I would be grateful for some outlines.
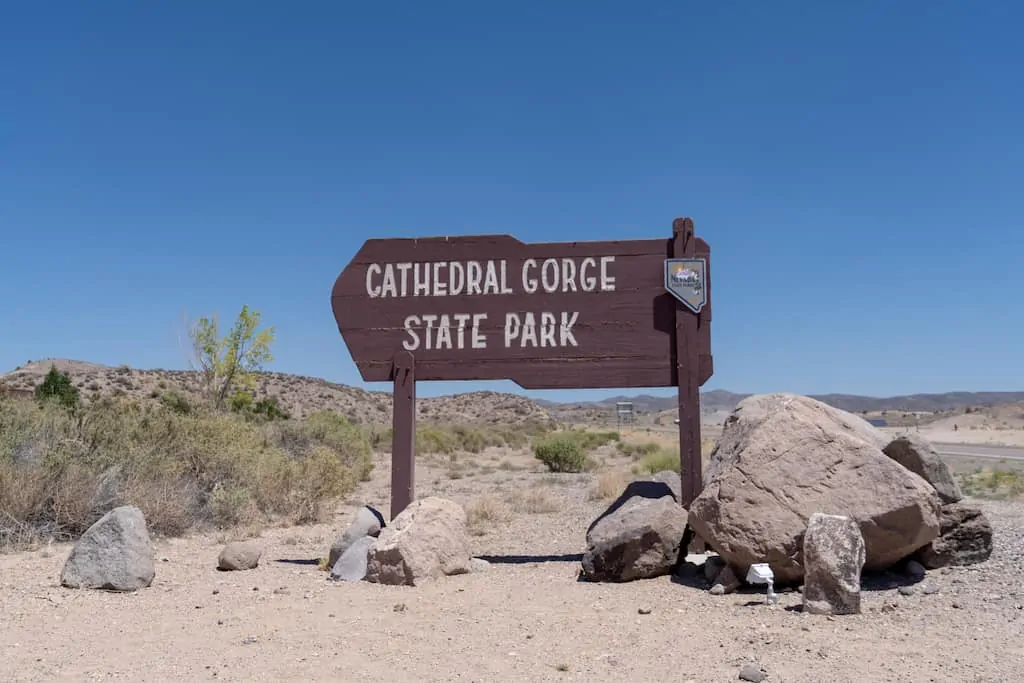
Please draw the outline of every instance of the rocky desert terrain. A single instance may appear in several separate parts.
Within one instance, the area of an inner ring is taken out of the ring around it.
[[[801,581],[778,586],[778,603],[767,605],[764,586],[722,586],[723,568],[741,545],[789,533],[791,513],[832,499],[855,513],[864,498],[887,506],[886,478],[863,471],[864,462],[886,463],[880,448],[895,436],[868,427],[838,428],[814,404],[793,416],[706,431],[723,440],[705,464],[713,480],[692,509],[690,524],[718,541],[734,532],[728,519],[758,531],[724,555],[684,553],[678,564],[649,579],[587,581],[582,573],[595,549],[587,531],[597,519],[615,512],[625,485],[645,476],[639,465],[646,443],[672,446],[672,432],[639,424],[592,451],[586,472],[553,474],[526,448],[490,447],[481,451],[422,454],[416,462],[417,498],[452,500],[465,514],[465,542],[473,570],[406,585],[328,580],[326,557],[342,532],[370,505],[387,514],[390,497],[390,455],[376,451],[371,472],[322,524],[271,524],[154,538],[152,583],[128,593],[64,587],[61,576],[75,544],[50,542],[0,555],[0,680],[249,681],[259,680],[530,681],[663,679],[685,681],[1017,681],[1024,658],[1024,512],[1014,480],[1001,501],[966,485],[958,509],[979,510],[985,521],[962,538],[966,561],[930,569],[902,560],[859,576],[858,614],[811,614],[804,609]],[[385,413],[375,395],[314,380],[298,382],[268,376],[262,385],[302,414],[333,404],[370,423]],[[549,415],[546,408],[517,397],[486,395],[438,399],[424,412],[438,420],[522,423]],[[84,392],[122,389],[142,400],[188,383],[175,374],[65,364]],[[259,562],[248,571],[220,571],[217,563],[226,543],[246,538],[259,548]],[[915,521],[866,509],[892,527],[879,537],[875,521],[863,527],[872,554],[901,534],[918,534]],[[755,488],[737,503],[725,488],[749,477]],[[15,372],[13,386],[24,387],[49,364]],[[922,533],[940,533],[925,505]],[[985,422],[987,408],[975,422],[958,423],[958,434]],[[730,464],[731,452],[747,452],[744,468]],[[906,480],[921,504],[923,479]],[[978,556],[979,533],[990,535],[983,559]],[[806,461],[789,443],[803,443],[810,453]],[[1012,425],[1013,408],[997,419]],[[802,463],[798,478],[788,462]]]

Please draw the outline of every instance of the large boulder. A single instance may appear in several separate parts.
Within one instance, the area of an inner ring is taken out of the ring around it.
[[[948,467],[931,444],[925,439],[914,432],[897,438],[885,447],[884,453],[907,469],[922,477],[931,484],[944,504],[959,502],[963,497],[961,490]]]
[[[385,527],[369,549],[366,580],[370,582],[394,585],[416,585],[445,576],[469,573],[471,560],[464,508],[454,502],[436,497],[427,497],[413,502]]]
[[[704,490],[690,506],[689,525],[743,576],[751,563],[769,562],[778,583],[798,582],[803,576],[802,541],[809,518],[815,512],[848,516],[858,523],[866,545],[866,570],[888,568],[939,536],[939,498],[929,483],[882,453],[889,440],[861,418],[810,398],[787,394],[756,395],[742,401],[727,421],[708,465]]]
[[[943,506],[941,513],[940,528],[940,536],[918,552],[918,561],[927,569],[935,569],[947,566],[963,566],[987,561],[993,550],[993,532],[990,522],[979,508],[962,503],[954,503]]]
[[[333,568],[341,556],[357,541],[365,537],[377,537],[386,525],[382,514],[371,506],[367,505],[360,508],[346,529],[330,548],[328,560],[328,567]]]
[[[805,581],[803,593],[803,607],[805,612],[812,614],[846,615],[860,613],[861,572],[866,558],[865,544],[858,524],[849,517],[816,513],[811,515],[803,542],[803,553],[805,572]]]
[[[671,487],[664,481],[641,480],[632,482],[604,513],[591,524],[586,537],[587,547],[582,560],[583,575],[591,581],[622,582],[670,574],[677,563],[687,523],[687,512],[679,503]]]
[[[130,592],[149,586],[155,577],[154,553],[143,512],[136,506],[122,506],[111,510],[93,524],[76,542],[63,568],[61,575],[61,585],[71,588],[83,588]]]

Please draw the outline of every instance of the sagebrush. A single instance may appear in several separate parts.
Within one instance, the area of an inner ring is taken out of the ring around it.
[[[229,526],[274,519],[303,524],[321,519],[327,505],[352,491],[358,480],[368,478],[372,466],[370,441],[366,434],[339,415],[317,412],[304,421],[262,421],[248,416],[205,410],[175,396],[164,402],[144,405],[108,398],[69,410],[56,403],[9,398],[0,399],[0,547],[19,546],[47,538],[74,539],[114,504],[134,504],[141,508],[153,533],[173,536],[196,528]]]

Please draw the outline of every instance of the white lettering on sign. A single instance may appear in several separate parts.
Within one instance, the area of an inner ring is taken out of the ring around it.
[[[485,261],[442,261],[426,263],[372,263],[367,266],[365,278],[366,293],[371,298],[388,298],[505,295],[516,294],[510,280],[507,260]],[[526,293],[611,292],[616,290],[616,278],[608,271],[615,260],[615,256],[573,258],[525,259],[520,272],[522,292]]]
[[[441,261],[425,263],[371,263],[366,267],[365,282],[367,297],[374,298],[497,296],[517,293],[510,278],[507,259],[482,261]],[[616,256],[589,257],[528,259],[522,262],[518,284],[523,294],[541,294],[615,292],[617,279],[610,272]],[[422,313],[406,316],[403,324],[405,335],[402,347],[411,352],[460,350],[488,348],[489,337],[482,328],[488,319],[487,313],[458,313],[452,314]],[[505,348],[552,348],[579,347],[574,331],[579,319],[579,311],[567,312],[506,312],[500,338]]]
[[[445,350],[482,349],[487,348],[487,337],[480,328],[487,319],[487,313],[475,314],[433,314],[411,315],[404,320],[404,327],[407,337],[402,346],[408,351],[429,350],[441,351]],[[558,348],[579,346],[573,331],[579,316],[579,312],[541,313],[526,312],[522,314],[508,312],[505,317],[503,339],[505,348]]]

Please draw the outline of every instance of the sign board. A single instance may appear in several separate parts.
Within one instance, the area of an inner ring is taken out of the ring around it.
[[[399,394],[413,404],[415,381],[510,380],[526,389],[678,387],[697,416],[696,437],[699,469],[699,388],[712,374],[711,338],[710,251],[707,242],[694,236],[691,219],[675,219],[672,237],[639,240],[525,243],[507,235],[488,235],[367,240],[336,280],[330,297],[337,326],[364,380],[396,382],[396,436]],[[689,270],[677,277],[675,264]]]
[[[390,381],[395,353],[404,349],[415,355],[417,380],[512,380],[525,389],[576,388],[659,387],[676,386],[674,333],[677,303],[664,286],[665,261],[671,255],[672,239],[525,244],[509,236],[471,236],[447,238],[368,240],[335,282],[331,303],[342,336],[365,382]],[[699,380],[701,384],[711,376],[710,325],[704,324],[693,341],[700,359]],[[698,239],[698,253],[707,258],[708,246]],[[704,323],[710,322],[710,306],[701,311]]]
[[[620,427],[624,424],[633,423],[634,419],[634,406],[633,402],[616,402],[616,408],[617,422]]]

